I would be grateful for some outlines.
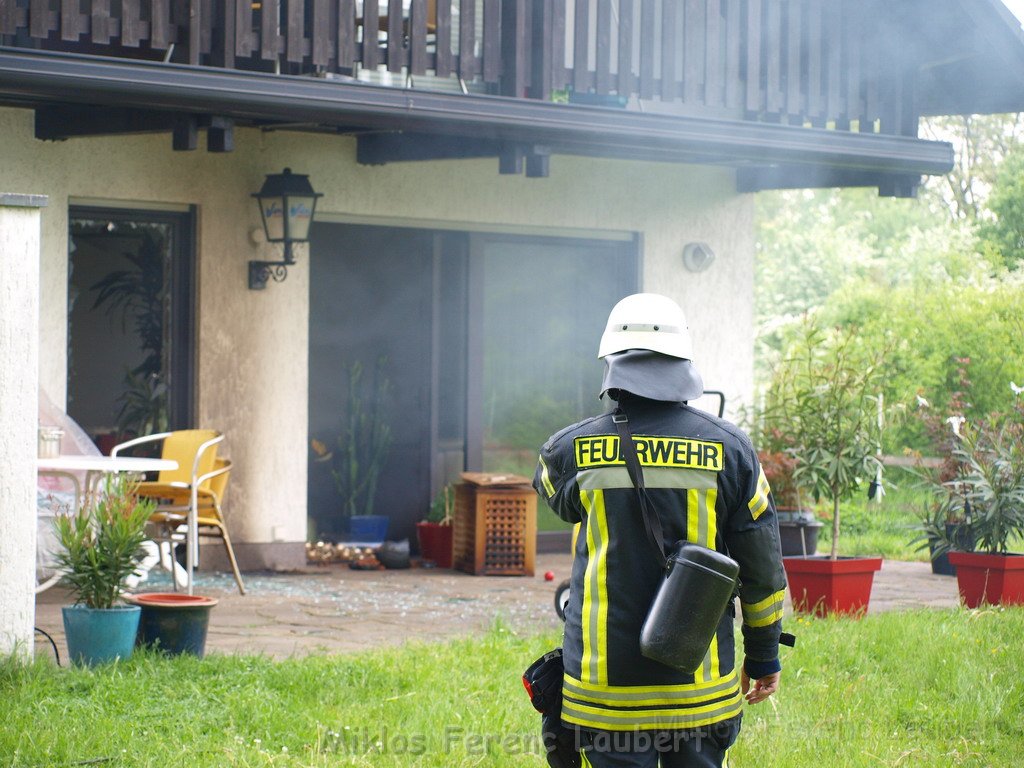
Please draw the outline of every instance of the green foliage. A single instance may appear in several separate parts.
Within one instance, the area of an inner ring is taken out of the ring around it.
[[[923,119],[921,125],[922,136],[931,140],[952,142],[954,150],[954,167],[947,175],[927,179],[921,192],[922,197],[934,199],[947,209],[954,219],[973,222],[981,217],[985,209],[988,191],[994,184],[999,167],[1008,154],[1019,141],[1024,130],[1024,116],[1020,113],[1007,114],[938,116]]]
[[[71,591],[76,603],[92,608],[111,608],[118,599],[126,578],[133,573],[139,560],[141,544],[145,539],[144,528],[156,504],[150,500],[139,499],[132,491],[132,483],[125,476],[108,476],[102,495],[85,503],[82,509],[67,515],[57,515],[54,520],[57,537],[62,549],[56,556],[58,567],[65,571],[64,579]]]
[[[980,235],[984,243],[990,247],[991,251],[999,255],[1007,268],[1016,269],[1024,262],[1024,148],[1016,147],[1009,154],[999,168],[988,203],[988,207],[994,216],[994,220],[985,221],[980,228]]]
[[[123,433],[132,431],[137,435],[146,435],[168,431],[167,394],[167,386],[159,375],[127,370],[124,380],[125,390],[119,398],[121,405],[117,418],[119,430]]]
[[[816,499],[826,498],[833,504],[832,558],[837,556],[840,527],[840,502],[851,497],[865,476],[873,476],[878,466],[877,453],[880,443],[877,398],[884,375],[884,350],[858,347],[856,330],[847,329],[828,334],[808,318],[801,326],[799,335],[772,377],[765,404],[766,419],[771,423],[783,425],[790,444],[786,450],[796,459],[793,481]]]
[[[332,452],[323,442],[313,439],[311,443],[318,462],[329,463],[337,492],[342,500],[342,517],[349,518],[354,515],[374,515],[375,496],[380,473],[391,447],[392,435],[390,426],[387,422],[386,409],[391,390],[391,382],[384,373],[387,363],[386,358],[382,357],[377,360],[373,382],[364,382],[362,364],[357,361],[348,367],[348,387],[343,427],[336,440],[336,449]]]
[[[887,402],[915,407],[918,394],[928,402],[931,412],[942,414],[941,421],[956,412],[974,422],[990,412],[1010,410],[1013,397],[1009,381],[1024,382],[1024,301],[1024,281],[1013,279],[998,281],[983,279],[977,282],[968,281],[909,286],[882,291],[869,284],[851,286],[835,297],[822,315],[824,321],[837,326],[856,326],[864,347],[891,347],[882,388]],[[898,454],[909,448],[934,454],[933,441],[922,420],[908,419],[886,431],[885,451]],[[965,362],[969,365],[971,387],[965,403],[953,403],[957,392],[962,389],[961,368]]]
[[[426,518],[427,522],[443,524],[450,524],[453,512],[455,495],[454,484],[449,483],[442,488],[432,502]]]

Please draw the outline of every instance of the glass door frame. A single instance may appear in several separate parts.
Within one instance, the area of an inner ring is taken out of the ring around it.
[[[482,471],[484,450],[484,318],[485,269],[484,248],[489,241],[516,242],[527,244],[543,244],[584,246],[591,243],[596,247],[607,247],[609,243],[619,243],[632,249],[633,268],[624,268],[621,278],[633,281],[626,293],[636,292],[642,283],[643,265],[643,238],[639,232],[625,237],[574,237],[570,235],[542,235],[469,232],[467,291],[467,351],[465,437],[465,471]]]
[[[197,264],[197,206],[191,205],[180,210],[170,210],[166,208],[123,207],[112,205],[71,203],[68,208],[68,234],[70,246],[72,220],[77,219],[105,219],[115,222],[140,221],[168,225],[173,232],[170,260],[170,307],[171,326],[168,340],[170,348],[168,359],[168,428],[172,430],[193,427],[195,418],[196,360],[196,308],[195,304]],[[67,336],[69,346],[71,342],[70,315],[69,311]],[[68,269],[70,280],[71,256],[69,252]]]

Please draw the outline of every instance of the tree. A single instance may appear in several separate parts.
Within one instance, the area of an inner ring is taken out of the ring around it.
[[[988,203],[993,218],[981,225],[979,235],[990,254],[997,254],[1008,269],[1017,269],[1024,261],[1024,148],[1018,146],[1011,151],[999,168]]]
[[[954,167],[947,175],[927,180],[923,194],[941,201],[954,219],[973,222],[982,217],[989,191],[995,181],[998,167],[1024,135],[1024,113],[989,115],[958,115],[925,118],[921,124],[921,136],[932,140],[952,142],[954,150]]]

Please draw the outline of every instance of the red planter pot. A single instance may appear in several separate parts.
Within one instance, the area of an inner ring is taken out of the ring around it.
[[[824,616],[831,614],[862,615],[867,611],[874,573],[881,568],[882,558],[841,558],[834,561],[824,557],[783,557],[794,611]]]
[[[427,522],[421,522],[416,524],[418,538],[420,546],[420,552],[423,559],[431,561],[439,568],[451,569],[452,565],[453,542],[452,535],[453,526]]]
[[[969,608],[975,608],[984,603],[1007,605],[1024,605],[1024,554],[989,554],[974,552],[950,552],[948,556],[950,564],[955,565],[959,591],[964,604]]]

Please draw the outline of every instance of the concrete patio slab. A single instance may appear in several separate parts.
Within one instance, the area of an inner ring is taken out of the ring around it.
[[[556,584],[569,576],[571,559],[568,554],[538,554],[535,577],[477,577],[454,571],[416,568],[407,570],[356,571],[344,566],[311,567],[298,574],[246,574],[247,595],[239,595],[230,574],[197,573],[197,593],[217,597],[221,603],[213,609],[207,643],[208,653],[263,654],[278,658],[316,653],[342,653],[402,643],[409,640],[434,641],[481,631],[499,621],[526,633],[557,629],[561,626],[552,606]],[[919,607],[948,608],[958,605],[956,579],[932,575],[928,563],[887,561],[876,575],[870,606],[870,613]],[[35,624],[55,638],[63,660],[66,656],[60,608],[69,602],[66,591],[58,586],[38,596]],[[167,573],[157,572],[139,591],[171,591],[171,583]],[[47,641],[37,634],[36,652],[40,657],[53,656]],[[552,570],[556,579],[548,583],[542,576]]]

